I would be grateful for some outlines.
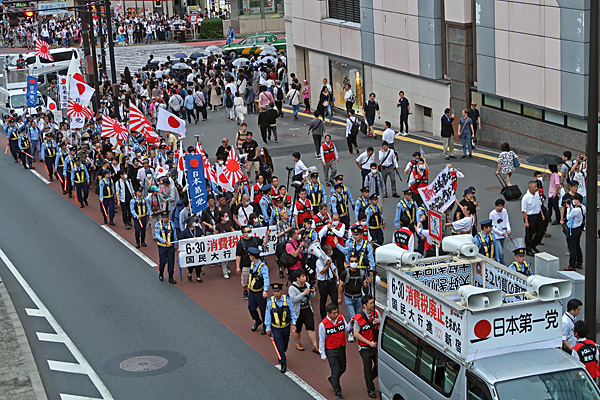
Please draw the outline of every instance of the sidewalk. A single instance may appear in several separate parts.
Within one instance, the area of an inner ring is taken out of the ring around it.
[[[41,400],[47,399],[27,338],[15,309],[3,282],[0,281],[0,337],[2,337],[2,346],[0,346],[0,399]]]

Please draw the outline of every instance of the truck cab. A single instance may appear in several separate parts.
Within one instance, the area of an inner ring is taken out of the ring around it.
[[[378,345],[380,398],[387,400],[529,400],[600,400],[600,391],[581,362],[560,349],[562,338],[561,326],[562,300],[567,301],[571,293],[571,282],[535,276],[528,278],[480,254],[472,246],[472,236],[463,235],[462,241],[471,241],[449,248],[458,249],[454,255],[420,259],[392,244],[378,248],[375,255],[378,266],[387,272],[387,302],[382,318]]]

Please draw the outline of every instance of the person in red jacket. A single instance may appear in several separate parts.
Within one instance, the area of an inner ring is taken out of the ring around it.
[[[600,375],[600,370],[598,362],[599,358],[599,351],[595,343],[591,340],[586,338],[589,332],[589,328],[584,321],[575,321],[574,335],[578,342],[573,347],[572,356],[580,360],[585,366],[587,371],[594,380]]]
[[[334,391],[335,399],[343,399],[340,383],[340,378],[346,369],[346,333],[352,330],[352,324],[347,324],[343,316],[339,314],[339,309],[337,303],[330,303],[326,308],[327,315],[319,325],[318,331],[319,341],[319,351],[323,362],[328,362],[331,370],[331,375],[327,379]]]
[[[364,376],[367,388],[368,396],[372,398],[376,398],[375,387],[373,381],[378,375],[378,367],[377,348],[380,320],[380,314],[375,308],[375,300],[371,295],[366,295],[361,298],[362,307],[362,311],[354,316],[354,336],[358,341],[360,354],[363,362],[364,372]]]

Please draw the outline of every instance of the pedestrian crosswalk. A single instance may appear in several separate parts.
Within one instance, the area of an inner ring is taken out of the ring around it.
[[[177,61],[173,56],[180,51],[188,55],[194,52],[200,51],[204,49],[204,45],[194,47],[187,45],[171,43],[167,45],[162,44],[123,46],[115,44],[115,61],[117,65],[117,78],[127,66],[133,74],[147,64],[150,54],[156,59],[164,60],[169,55],[173,61]],[[107,64],[110,66],[107,48]]]

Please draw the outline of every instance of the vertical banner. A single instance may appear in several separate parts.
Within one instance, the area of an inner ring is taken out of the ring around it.
[[[186,175],[188,187],[188,194],[189,200],[193,214],[199,213],[207,207],[207,191],[202,158],[202,155],[198,154],[186,155],[185,159]]]
[[[37,94],[38,78],[36,77],[31,76],[27,76],[27,87],[26,92],[27,106],[31,107],[35,107],[37,103]]]
[[[61,110],[66,110],[68,107],[68,102],[69,96],[67,76],[58,76],[58,85],[59,105]]]

